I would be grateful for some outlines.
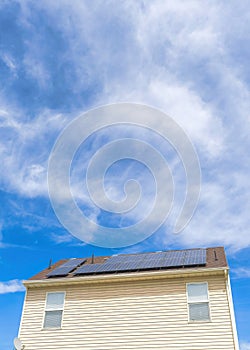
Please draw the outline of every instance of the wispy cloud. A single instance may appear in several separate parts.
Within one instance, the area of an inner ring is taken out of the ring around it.
[[[6,247],[4,246],[6,245],[2,242],[3,238],[2,229],[3,225],[0,221],[0,248]]]
[[[3,61],[9,69],[13,72],[15,72],[17,68],[13,58],[10,56],[6,54],[3,54],[5,55],[1,55],[3,56],[1,57]]]
[[[233,278],[239,279],[244,278],[250,278],[250,268],[248,267],[240,267],[232,269]]]
[[[71,243],[74,239],[72,235],[68,233],[60,234],[52,232],[50,233],[49,234],[49,238],[54,242],[57,244]]]
[[[240,350],[250,350],[250,343],[249,343],[244,342],[240,344]]]
[[[7,110],[0,118],[0,130],[2,137],[0,145],[0,156],[5,172],[2,172],[0,178],[0,186],[4,189],[16,192],[27,197],[41,196],[47,196],[47,163],[50,151],[52,147],[54,137],[62,128],[66,121],[66,117],[60,114],[53,114],[46,110],[38,116],[34,120],[28,121],[21,118],[20,111],[15,115],[15,110]]]
[[[23,286],[22,281],[16,279],[14,280],[7,281],[3,282],[0,282],[0,294],[5,294],[12,293],[21,292],[25,291],[25,287]]]
[[[182,245],[199,245],[222,244],[238,249],[249,246],[250,240],[248,232],[250,203],[248,191],[249,156],[246,151],[250,147],[248,135],[250,131],[249,120],[249,53],[241,48],[250,46],[248,36],[246,2],[236,6],[232,3],[180,1],[171,2],[115,1],[86,3],[76,0],[73,5],[67,0],[60,2],[43,1],[31,5],[31,1],[20,1],[20,25],[17,32],[30,33],[30,40],[23,40],[15,35],[22,50],[22,62],[10,51],[1,51],[1,58],[11,75],[6,77],[6,87],[1,93],[0,100],[2,136],[0,146],[0,157],[4,171],[0,180],[1,188],[28,197],[47,197],[47,160],[53,144],[60,131],[80,112],[98,105],[122,101],[139,102],[158,107],[176,120],[188,134],[197,148],[201,162],[203,179],[200,204],[192,221],[185,231],[175,239]],[[89,210],[94,220],[99,220],[100,211],[90,203],[78,182],[71,184],[79,202]],[[116,195],[121,182],[114,175],[109,182],[109,194]],[[161,244],[169,243],[168,229],[166,225],[161,235]],[[182,190],[185,186],[185,178],[177,173],[177,187]],[[135,220],[140,217],[136,211],[130,217]],[[108,138],[111,131],[107,130],[101,137]],[[47,19],[45,24],[40,15],[45,13]],[[28,97],[22,92],[29,88]],[[151,185],[147,182],[143,182],[146,189]],[[87,148],[85,156],[92,154]],[[152,197],[146,197],[147,205]],[[14,73],[16,85],[12,82]]]

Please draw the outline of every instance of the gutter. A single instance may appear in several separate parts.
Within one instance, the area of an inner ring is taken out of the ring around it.
[[[95,275],[81,276],[69,278],[52,278],[37,280],[26,280],[22,282],[27,289],[32,288],[52,286],[58,286],[86,284],[93,284],[129,281],[136,281],[147,280],[162,279],[171,278],[200,276],[215,275],[219,275],[224,274],[228,271],[228,267],[223,267],[219,268],[218,267],[214,268],[197,268],[182,270],[172,269],[174,270],[168,270],[152,271],[128,273]]]

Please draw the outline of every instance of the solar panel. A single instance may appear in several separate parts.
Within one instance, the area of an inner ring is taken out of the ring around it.
[[[49,273],[48,272],[47,277],[51,277],[64,276],[69,275],[67,274],[71,272],[76,268],[71,266],[72,267],[67,266],[69,267],[59,267],[55,269]]]
[[[206,265],[206,249],[191,249],[193,250],[172,251],[127,255],[120,255],[114,256],[110,258],[101,264],[97,264],[85,265],[80,267],[75,271],[74,275],[111,272],[144,270],[166,268],[179,267],[201,265]]]
[[[146,255],[147,254],[135,254],[133,255],[126,255],[114,256],[110,258],[105,262],[109,264],[118,263],[120,263],[133,262],[131,261],[135,262],[144,258],[142,257]]]
[[[206,263],[206,250],[204,249],[199,249],[194,250],[187,250],[186,253],[185,265],[187,266],[190,265],[202,265]]]
[[[100,266],[101,265],[103,264],[90,264],[88,265],[84,265],[80,267],[75,271],[74,275],[86,274],[91,273],[95,273]]]
[[[86,262],[87,259],[77,258],[71,258],[73,259],[69,259],[65,264],[64,262],[63,266],[75,266],[73,267],[77,266],[76,267],[81,265],[85,262]]]
[[[110,267],[114,267],[114,270],[112,271],[131,271],[135,269],[136,269],[136,263],[134,262],[123,262],[125,263],[121,263],[114,265],[110,265]],[[106,267],[105,268],[106,270]]]
[[[67,275],[85,262],[86,262],[87,259],[73,258],[74,259],[70,259],[65,263],[54,269],[54,270],[47,274],[47,277],[52,277],[65,276]]]

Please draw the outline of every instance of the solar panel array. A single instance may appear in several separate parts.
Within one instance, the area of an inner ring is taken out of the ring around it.
[[[74,258],[72,259],[70,259],[65,263],[61,265],[60,266],[49,273],[48,272],[47,277],[54,277],[65,276],[69,274],[69,273],[73,271],[78,267],[82,265],[88,259]]]
[[[132,271],[143,270],[156,269],[178,267],[189,266],[206,265],[206,249],[191,249],[193,250],[171,251],[139,254],[125,255],[120,255],[114,256],[110,258],[102,264],[95,264],[85,265],[78,268],[74,273],[74,275],[81,275],[99,273],[119,272],[124,271]]]

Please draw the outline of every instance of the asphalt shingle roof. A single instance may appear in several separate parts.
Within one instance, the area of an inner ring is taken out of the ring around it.
[[[211,248],[206,248],[206,264],[199,267],[202,268],[223,268],[223,267],[227,268],[228,266],[224,249],[223,247],[213,247]],[[43,270],[37,274],[31,277],[30,280],[41,280],[48,279],[47,274],[59,267],[70,259],[64,259],[57,262],[50,267]],[[102,264],[108,260],[112,256],[99,256],[94,258],[94,264]],[[93,264],[93,258],[89,256],[84,264],[85,265]],[[65,276],[59,278],[69,278],[76,277],[73,272]],[[181,270],[182,269],[187,269],[191,266],[184,266],[182,267],[172,267],[172,268]],[[133,254],[128,254],[128,256],[135,255]],[[145,253],[141,253],[142,256]],[[156,270],[151,270],[154,271]]]

